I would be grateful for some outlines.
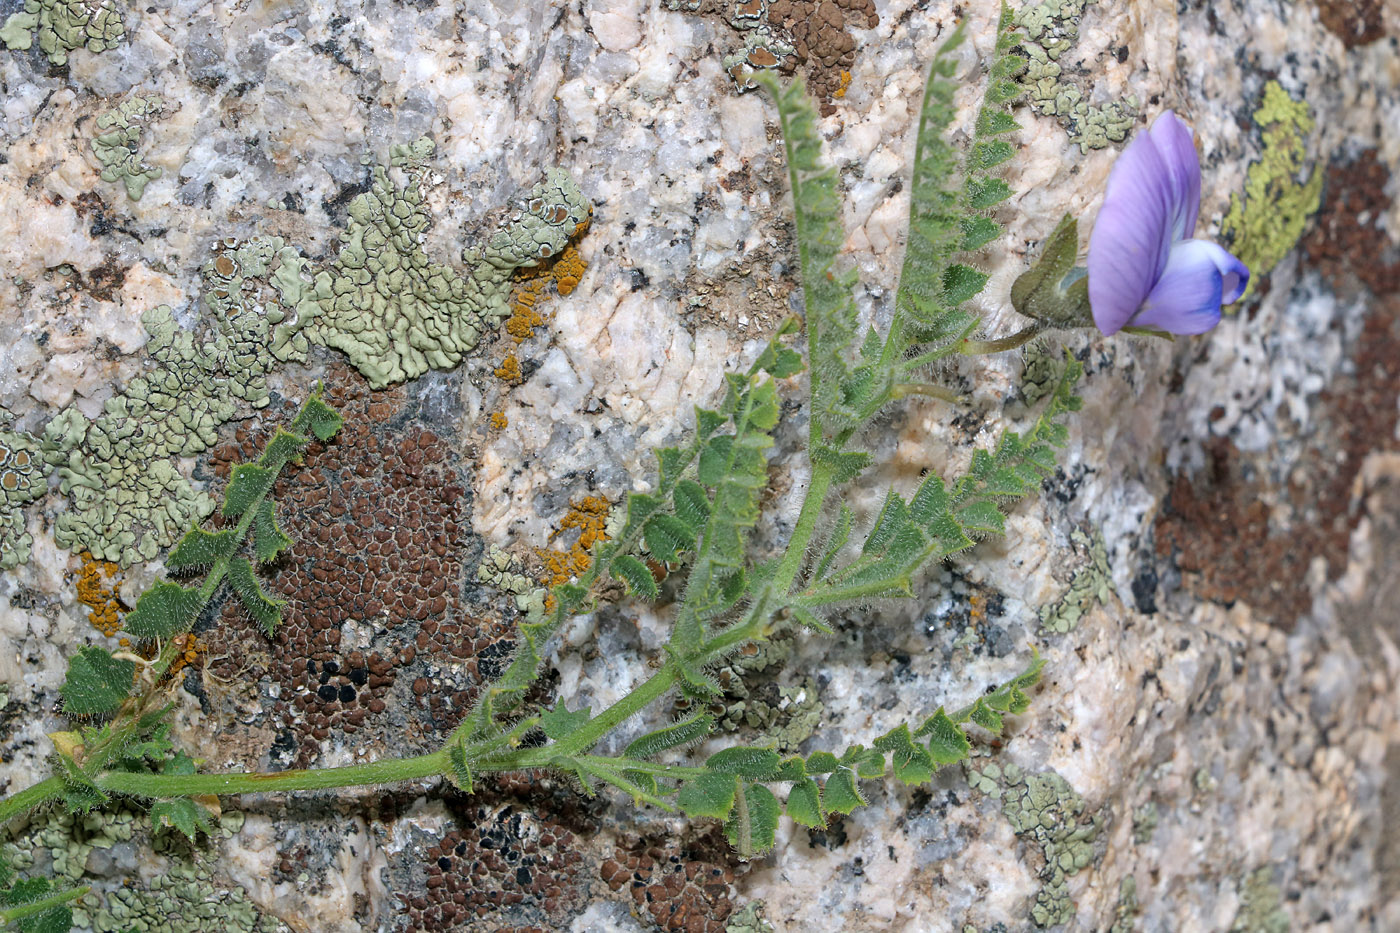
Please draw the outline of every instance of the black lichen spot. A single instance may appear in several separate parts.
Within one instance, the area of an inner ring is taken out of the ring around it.
[[[323,684],[317,689],[317,694],[320,699],[325,702],[331,702],[337,699],[338,692],[335,686],[328,684]]]
[[[1156,614],[1157,610],[1155,596],[1158,584],[1158,576],[1155,567],[1149,563],[1144,565],[1132,582],[1131,588],[1138,611],[1146,615]]]
[[[356,699],[357,693],[354,687],[348,684],[340,685],[338,693],[338,697],[341,702],[347,704],[351,703]]]

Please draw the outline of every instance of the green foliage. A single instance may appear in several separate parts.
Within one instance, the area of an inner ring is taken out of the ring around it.
[[[209,532],[196,526],[190,529],[171,551],[166,560],[166,568],[177,571],[205,569],[220,560],[225,559],[232,554],[238,544],[232,529],[224,529],[217,532]]]
[[[130,693],[135,670],[134,661],[113,658],[111,654],[99,646],[84,646],[71,661],[66,679],[61,691],[64,701],[64,711],[70,715],[91,716],[113,714]]]
[[[276,504],[270,499],[265,499],[257,507],[252,527],[253,545],[256,558],[260,563],[274,560],[280,553],[291,545],[291,539],[283,532],[276,519]]]
[[[199,833],[212,834],[215,825],[213,817],[207,809],[196,801],[186,797],[154,801],[151,805],[150,814],[153,829],[159,831],[165,828],[172,828],[186,837],[191,843],[196,842]],[[196,763],[183,753],[178,753],[168,760],[161,763],[160,773],[171,775],[194,775],[197,771]]]
[[[262,626],[266,634],[270,637],[274,634],[281,621],[281,611],[286,602],[269,598],[261,587],[248,560],[243,557],[236,557],[227,563],[227,573],[230,586],[249,615]]]
[[[165,580],[158,582],[141,594],[134,610],[123,619],[123,626],[126,631],[140,639],[167,638],[188,631],[206,602],[198,590],[190,589]]]
[[[1077,220],[1067,213],[1046,241],[1038,262],[1014,281],[1011,292],[1012,304],[1019,313],[1052,327],[1093,327],[1093,319],[1088,300],[1087,275],[1076,274],[1075,263],[1078,253]]]
[[[661,752],[672,748],[691,745],[708,735],[714,729],[714,719],[708,712],[701,710],[668,727],[651,732],[631,742],[624,751],[624,757],[643,759],[653,757]]]
[[[568,711],[560,699],[552,710],[548,710],[541,716],[540,725],[547,738],[557,741],[576,731],[591,719],[589,707],[585,707],[576,711]]]
[[[1026,691],[1038,682],[1045,662],[1037,656],[1024,671],[957,711],[949,714],[941,707],[915,729],[903,723],[876,739],[872,747],[852,745],[839,756],[821,749],[805,757],[782,758],[769,748],[734,746],[711,755],[702,771],[681,781],[677,798],[680,809],[692,818],[706,817],[723,820],[730,840],[743,855],[764,851],[773,842],[769,833],[770,800],[776,809],[776,799],[763,785],[790,783],[785,809],[795,822],[807,826],[821,826],[831,814],[848,814],[867,803],[860,781],[894,778],[906,785],[928,784],[937,768],[969,759],[972,746],[965,728],[971,724],[1000,735],[1005,715],[1024,712],[1030,701]]]
[[[74,897],[88,889],[84,888],[77,891],[60,891],[46,878],[20,879],[7,889],[0,890],[0,921],[10,921],[20,933],[67,933],[72,927],[73,919],[71,909],[62,901]]]

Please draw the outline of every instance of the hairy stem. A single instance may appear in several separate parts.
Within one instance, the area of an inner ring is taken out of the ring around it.
[[[60,797],[65,787],[61,778],[55,776],[46,779],[0,801],[0,826],[6,824],[10,819]]]
[[[965,339],[958,344],[958,352],[967,355],[982,355],[1002,352],[1023,346],[1042,332],[1043,328],[1039,323],[1033,323],[1022,330],[1002,338],[984,341]]]
[[[216,794],[309,791],[353,786],[385,784],[437,776],[451,769],[447,752],[440,751],[425,755],[401,759],[388,759],[359,765],[322,769],[298,769],[279,772],[175,775],[112,771],[100,773],[92,779],[104,791],[153,798]]]
[[[90,886],[84,885],[79,887],[67,889],[37,900],[20,905],[6,908],[0,908],[0,922],[14,922],[39,915],[85,895],[91,890]]]

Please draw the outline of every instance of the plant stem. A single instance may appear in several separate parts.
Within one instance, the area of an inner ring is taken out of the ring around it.
[[[364,785],[385,784],[440,775],[451,767],[447,752],[439,752],[403,759],[388,759],[359,765],[322,769],[299,769],[280,772],[177,775],[151,774],[113,771],[97,774],[93,780],[102,790],[143,797],[162,798],[197,795],[305,791]]]
[[[0,922],[12,922],[36,916],[85,895],[92,889],[88,884],[79,887],[67,889],[41,899],[8,908],[0,908]]]
[[[46,779],[0,801],[0,826],[4,825],[11,819],[62,795],[65,785],[61,778],[55,776]]]
[[[834,476],[833,468],[822,463],[814,462],[805,497],[795,526],[782,559],[779,564],[773,579],[773,591],[784,595],[788,593],[798,573],[820,516]]]
[[[1040,323],[1033,323],[1022,330],[1002,338],[984,341],[965,339],[958,344],[958,352],[967,355],[979,355],[997,353],[1017,348],[1027,343],[1043,331]]]

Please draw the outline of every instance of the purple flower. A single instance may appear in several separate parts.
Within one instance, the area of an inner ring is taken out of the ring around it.
[[[1250,273],[1241,261],[1213,242],[1192,239],[1200,203],[1200,168],[1190,129],[1169,110],[1158,116],[1151,129],[1138,135],[1119,157],[1110,174],[1103,203],[1090,238],[1088,257],[1088,293],[1095,324],[1107,335],[1129,326],[1189,335],[1207,332],[1219,322],[1222,306],[1241,298]]]

